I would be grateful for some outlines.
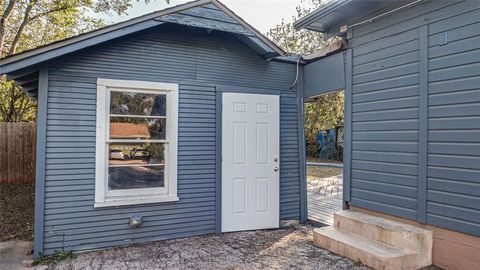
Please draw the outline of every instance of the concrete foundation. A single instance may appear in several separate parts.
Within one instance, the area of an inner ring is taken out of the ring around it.
[[[461,270],[480,269],[480,237],[457,232],[429,225],[422,224],[409,220],[364,209],[351,206],[351,210],[354,211],[368,214],[404,223],[431,230],[433,234],[432,263],[446,270]]]
[[[393,270],[398,269],[419,269],[432,264],[432,232],[426,229],[359,212],[345,211],[340,211],[335,213],[333,226],[316,229],[314,232],[314,244],[326,249],[377,269]]]

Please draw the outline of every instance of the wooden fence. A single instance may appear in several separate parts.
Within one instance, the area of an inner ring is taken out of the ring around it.
[[[36,153],[35,149],[36,133],[36,123],[14,122],[12,123],[0,122],[0,184],[35,183],[35,159]]]

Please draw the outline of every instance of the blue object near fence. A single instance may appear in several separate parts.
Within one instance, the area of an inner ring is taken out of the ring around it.
[[[317,137],[317,141],[319,146],[321,147],[323,145],[324,137],[324,131],[320,130],[319,132],[318,130]]]
[[[337,149],[338,144],[337,139],[337,130],[336,128],[332,128],[328,130],[320,130],[317,135],[317,140],[319,147],[319,158],[322,159],[333,159],[337,160],[341,157],[338,155],[339,149]]]

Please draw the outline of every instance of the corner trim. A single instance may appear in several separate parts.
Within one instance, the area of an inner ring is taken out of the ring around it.
[[[345,77],[346,85],[344,95],[344,124],[345,128],[344,141],[344,158],[343,165],[344,169],[343,171],[344,175],[343,186],[344,184],[343,193],[344,209],[348,208],[347,207],[346,202],[349,202],[351,199],[351,159],[352,137],[352,93],[353,89],[352,70],[352,49],[348,49],[346,52],[346,58]]]
[[[300,222],[303,223],[307,222],[308,218],[307,188],[306,177],[306,155],[305,130],[304,107],[304,72],[303,67],[300,67],[299,78],[296,91],[297,97],[297,134],[299,157],[299,173],[300,202]]]
[[[215,192],[216,196],[215,211],[216,213],[215,218],[216,224],[215,229],[216,235],[221,235],[222,231],[221,224],[221,204],[222,200],[221,196],[222,186],[222,93],[216,87],[216,97],[215,102],[216,114],[215,112],[216,118],[216,130],[215,134],[216,140],[216,186]]]
[[[48,93],[48,69],[44,68],[39,71],[39,77],[38,98],[37,100],[38,108],[36,146],[36,167],[35,190],[35,213],[34,236],[34,257],[37,258],[43,253],[44,243],[44,215],[45,207],[44,203],[45,199],[45,166],[46,162],[45,158],[46,148],[46,133],[47,115]]]
[[[426,223],[427,193],[427,183],[428,149],[428,93],[429,89],[428,82],[428,71],[429,67],[428,62],[428,34],[429,30],[428,25],[420,26],[420,46],[419,50],[420,54],[420,74],[419,97],[419,151],[418,155],[419,159],[418,168],[418,185],[417,190],[418,194],[417,213],[417,221],[420,223]]]

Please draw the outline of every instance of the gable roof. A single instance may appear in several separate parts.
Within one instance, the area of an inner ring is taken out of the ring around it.
[[[117,38],[157,26],[166,23],[173,23],[195,27],[204,28],[232,33],[244,43],[266,59],[272,58],[286,54],[283,50],[217,0],[198,0],[151,13],[93,31],[39,47],[34,49],[10,56],[0,60],[0,74],[9,74],[11,79],[20,79],[20,84],[22,84],[22,77],[29,76],[38,70],[38,65],[47,61]]]
[[[306,15],[294,23],[295,29],[306,29],[319,32],[326,33],[328,37],[338,34],[340,25],[349,25],[359,21],[369,15],[384,9],[393,9],[400,6],[414,1],[412,0],[332,0],[331,2]]]

